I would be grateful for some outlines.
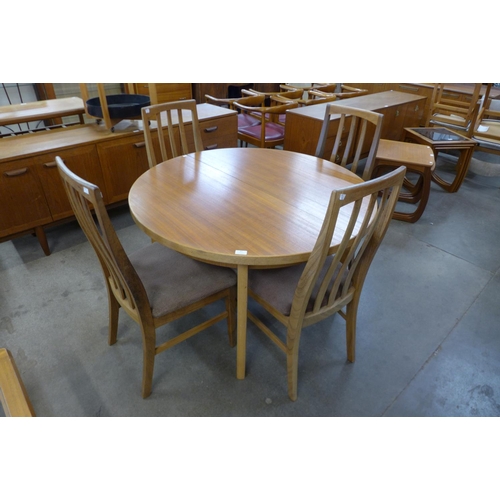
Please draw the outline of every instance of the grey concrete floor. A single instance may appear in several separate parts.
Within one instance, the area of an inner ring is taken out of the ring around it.
[[[301,341],[298,400],[292,403],[287,396],[285,356],[250,323],[248,327],[247,374],[244,380],[235,379],[236,351],[228,346],[224,322],[157,356],[152,396],[143,401],[140,392],[142,361],[141,340],[138,326],[123,313],[120,318],[118,342],[112,347],[107,344],[107,300],[102,276],[95,255],[75,221],[46,231],[53,254],[45,257],[35,237],[27,236],[0,244],[0,345],[12,352],[38,416],[446,416],[500,416],[500,178],[482,176],[469,172],[460,190],[452,195],[433,184],[427,209],[415,225],[393,220],[368,274],[359,308],[356,363],[346,362],[344,320],[337,316],[305,330]],[[148,244],[150,239],[137,228],[125,206],[109,212],[127,252]],[[161,337],[190,323],[190,318],[158,330]],[[452,167],[441,159],[439,167],[445,177]],[[487,159],[499,163],[500,156]]]

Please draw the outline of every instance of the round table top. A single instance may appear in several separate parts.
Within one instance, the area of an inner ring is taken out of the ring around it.
[[[184,254],[203,260],[225,265],[279,266],[303,262],[307,259],[315,243],[324,218],[332,190],[363,182],[361,178],[349,171],[328,161],[304,154],[281,150],[252,148],[229,148],[194,153],[174,158],[160,164],[141,175],[130,189],[129,204],[133,219],[143,231],[157,241]],[[341,212],[332,241],[332,249],[339,243],[350,214]]]

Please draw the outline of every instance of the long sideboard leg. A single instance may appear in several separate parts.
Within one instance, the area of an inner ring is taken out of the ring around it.
[[[46,235],[44,230],[42,226],[39,226],[35,228],[35,234],[44,252],[47,256],[51,254]]]

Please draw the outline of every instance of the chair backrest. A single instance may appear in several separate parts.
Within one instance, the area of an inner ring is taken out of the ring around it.
[[[487,86],[486,92],[481,100],[481,105],[474,130],[473,139],[480,141],[480,145],[483,146],[482,142],[492,142],[497,143],[500,139],[500,99],[493,99],[489,98],[492,84],[490,82]]]
[[[290,326],[299,328],[313,323],[336,312],[350,302],[356,292],[360,294],[368,270],[378,248],[385,235],[393,214],[407,167],[400,167],[384,176],[338,190],[332,192],[322,227],[313,250],[302,273],[295,291],[289,319]],[[334,255],[328,256],[333,234],[338,231],[343,235],[338,249]],[[366,208],[364,215],[360,215],[363,204]]]
[[[470,101],[462,100],[460,94],[454,94],[445,89],[445,84],[437,82],[434,86],[425,126],[438,125],[460,130],[470,137],[473,132],[480,106],[480,95],[482,87],[482,83],[475,83],[473,92],[471,96]]]
[[[490,83],[486,85],[486,89],[480,101],[480,107],[478,115],[476,122],[476,128],[482,120],[487,118],[498,119],[500,115],[500,100],[496,99],[491,99],[490,96],[492,84]]]
[[[372,172],[382,128],[383,115],[375,112],[346,106],[341,104],[330,103],[326,107],[325,116],[319,138],[315,155],[320,158],[324,157],[330,129],[330,119],[332,115],[340,115],[337,132],[331,155],[329,160],[347,168],[349,163],[353,172],[357,171],[360,160],[366,156],[367,148],[366,141],[371,140],[362,176],[364,180],[369,180]],[[369,122],[373,125],[373,136],[368,129]],[[350,119],[350,123],[347,135],[343,134]]]
[[[145,289],[141,281],[123,248],[113,227],[106,210],[100,189],[96,186],[79,177],[69,170],[60,157],[56,156],[56,163],[73,211],[79,224],[96,253],[109,287],[122,307],[137,321],[140,316],[145,317],[152,315]],[[92,207],[95,213],[95,218],[92,214]]]
[[[194,99],[157,104],[145,107],[141,110],[149,167],[151,168],[155,166],[159,163],[156,158],[153,139],[152,129],[156,127],[161,153],[161,162],[177,156],[187,154],[192,151],[187,138],[186,129],[191,128],[194,141],[194,150],[198,152],[203,150],[203,144],[198,119],[196,104]],[[153,127],[152,124],[153,121],[157,124]],[[168,134],[168,143],[165,141]],[[180,142],[180,150],[177,148]]]

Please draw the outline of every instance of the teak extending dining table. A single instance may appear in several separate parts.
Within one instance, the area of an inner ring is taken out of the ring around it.
[[[218,265],[233,267],[237,270],[237,345],[236,375],[239,380],[245,378],[248,267],[276,267],[298,264],[307,260],[317,239],[326,211],[332,190],[363,182],[361,178],[346,169],[328,161],[305,154],[281,150],[252,148],[227,148],[193,153],[168,160],[148,170],[137,179],[129,192],[129,204],[132,216],[139,227],[154,240],[190,257]],[[350,214],[341,212],[332,241],[331,252],[336,251]]]

